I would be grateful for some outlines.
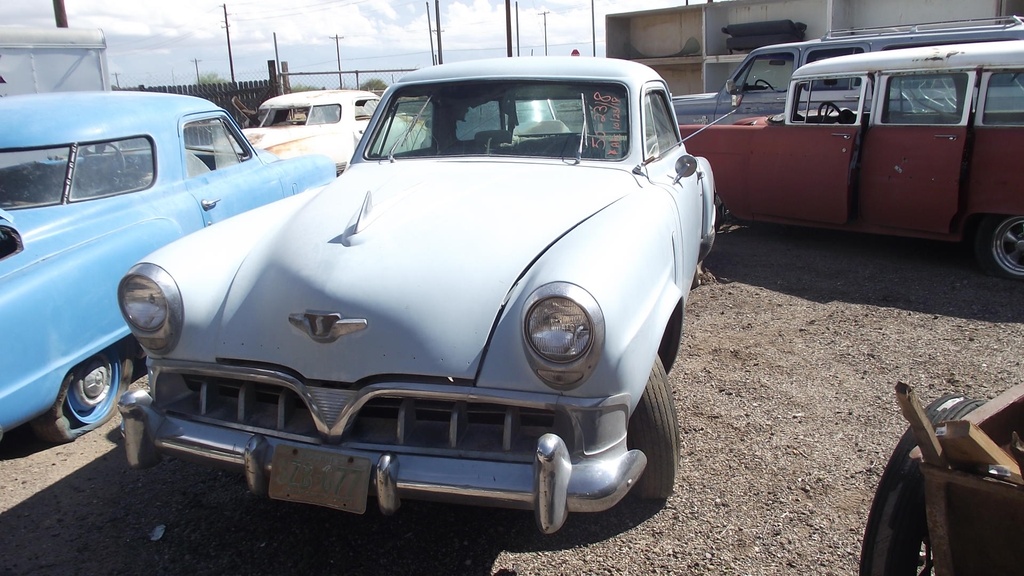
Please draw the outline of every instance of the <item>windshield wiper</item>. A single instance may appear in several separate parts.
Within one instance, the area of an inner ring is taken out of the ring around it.
[[[585,99],[582,91],[580,94],[582,111],[583,117],[583,121],[581,130],[580,139],[576,153],[575,160],[575,164],[580,164],[582,156],[582,151],[587,132],[587,109]]]
[[[424,113],[425,109],[431,103],[432,96],[429,96],[425,102],[399,139],[390,149],[388,153],[388,159],[392,164],[394,161],[394,150],[403,144],[419,121]],[[397,120],[397,109],[395,117]]]

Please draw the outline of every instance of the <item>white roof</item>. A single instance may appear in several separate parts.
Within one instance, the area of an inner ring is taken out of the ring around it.
[[[348,105],[357,99],[370,98],[379,99],[377,95],[369,91],[355,90],[318,90],[310,91],[295,92],[271,98],[264,102],[260,107],[285,107],[334,104]]]
[[[981,66],[992,67],[1024,67],[1024,40],[970,43],[899,49],[836,57],[809,63],[799,68],[791,79],[796,80],[806,77],[819,77],[825,75],[843,75],[880,71],[891,72],[933,69],[969,69]]]
[[[539,57],[491,58],[453,63],[421,69],[403,76],[398,84],[467,79],[575,79],[591,79],[618,80],[627,84],[643,82],[654,79],[661,79],[655,71],[645,65],[625,60],[611,58],[543,56]]]

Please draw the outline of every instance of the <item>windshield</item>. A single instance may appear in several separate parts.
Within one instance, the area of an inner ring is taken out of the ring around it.
[[[496,155],[609,160],[621,160],[629,151],[629,128],[628,105],[625,87],[619,84],[590,82],[491,81],[487,82],[465,82],[410,86],[397,91],[376,126],[366,151],[367,159]]]

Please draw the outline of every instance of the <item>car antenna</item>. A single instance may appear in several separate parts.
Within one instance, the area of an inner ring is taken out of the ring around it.
[[[736,112],[736,109],[734,109],[721,116],[717,119],[705,125],[699,129],[688,136],[682,139],[683,144],[684,143],[691,138],[696,135],[703,131],[707,128],[710,127]]]

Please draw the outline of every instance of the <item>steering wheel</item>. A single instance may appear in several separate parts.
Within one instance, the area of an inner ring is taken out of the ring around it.
[[[753,85],[755,86],[762,85],[766,87],[767,89],[772,90],[774,91],[774,87],[766,80],[762,78],[759,78],[754,81]]]
[[[105,156],[113,158],[117,169],[124,172],[126,165],[126,160],[120,148],[109,142],[85,146],[83,152],[83,156]]]
[[[819,118],[830,118],[834,111],[837,122],[841,114],[841,110],[835,103],[828,101],[824,101],[819,106],[817,111]]]

